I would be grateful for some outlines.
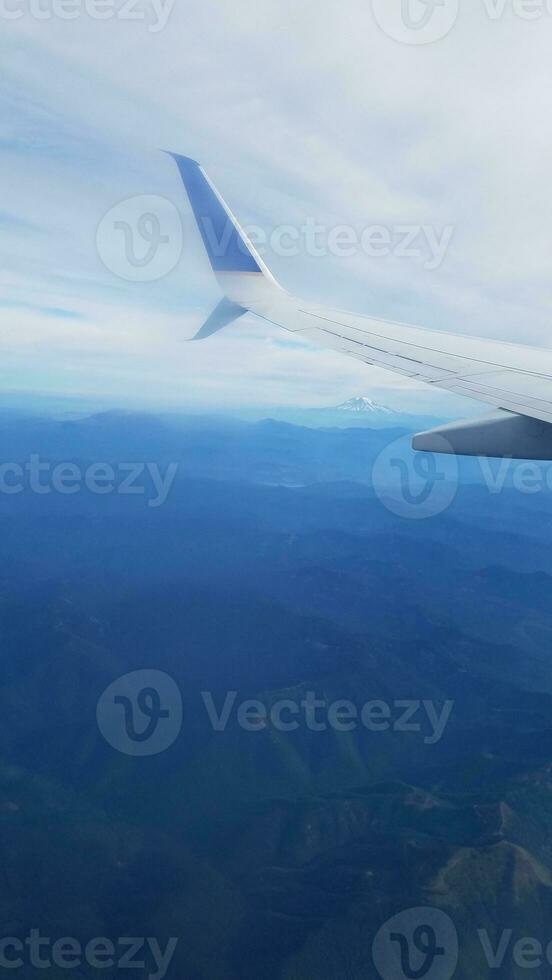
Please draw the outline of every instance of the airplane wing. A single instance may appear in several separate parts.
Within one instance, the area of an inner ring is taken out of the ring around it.
[[[495,410],[482,418],[452,423],[413,437],[413,448],[424,451],[533,459],[552,459],[552,350],[464,336],[314,306],[291,296],[277,283],[234,216],[198,163],[186,157],[171,153],[178,165],[208,257],[225,297],[195,337],[199,339],[211,335],[247,311],[327,347],[398,374],[492,405]]]

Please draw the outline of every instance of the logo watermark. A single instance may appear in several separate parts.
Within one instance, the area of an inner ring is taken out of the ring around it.
[[[172,746],[180,734],[183,720],[183,705],[181,693],[177,684],[168,674],[158,670],[146,669],[125,674],[110,684],[99,699],[96,716],[99,729],[106,741],[119,752],[131,756],[140,757],[157,755]]]
[[[381,926],[372,944],[372,958],[381,980],[450,980],[455,974],[461,955],[461,946],[456,928],[450,916],[436,907],[420,907],[405,910],[394,916]],[[491,934],[488,928],[476,929],[474,937],[468,942],[472,961],[475,949],[479,948],[481,966],[490,971],[500,971],[500,975],[517,976],[520,970],[536,971],[552,965],[552,936],[541,937],[521,933],[519,929],[497,927]]]
[[[35,970],[75,970],[81,974],[81,970],[140,970],[140,976],[152,980],[163,980],[171,964],[179,941],[176,937],[169,938],[164,949],[156,938],[150,937],[123,937],[113,940],[107,937],[95,937],[84,945],[74,937],[66,936],[55,940],[41,934],[40,929],[33,928],[24,939],[12,936],[0,938],[0,970],[18,970],[31,968]]]
[[[28,491],[38,495],[60,494],[72,495],[85,491],[97,495],[140,495],[147,498],[147,507],[158,508],[166,502],[178,472],[178,463],[168,463],[163,471],[157,462],[120,462],[116,464],[105,462],[93,462],[84,466],[73,462],[54,462],[42,460],[38,454],[32,454],[26,462],[0,462],[0,495],[14,496]]]
[[[372,953],[374,964],[382,980],[451,980],[458,964],[459,945],[456,929],[450,917],[440,910],[432,907],[421,907],[403,911],[389,920],[380,928],[373,942]]]
[[[284,698],[271,702],[259,699],[240,699],[237,690],[216,697],[210,691],[202,691],[200,695],[205,714],[214,732],[223,733],[232,725],[252,734],[269,729],[283,733],[292,733],[301,729],[314,733],[328,732],[348,733],[362,728],[373,734],[400,733],[419,737],[424,745],[432,746],[440,742],[451,719],[455,702],[450,700],[438,703],[430,700],[414,699],[398,699],[391,701],[372,699],[360,703],[347,699],[329,699],[307,690],[301,699]],[[125,675],[112,683],[102,695],[98,704],[97,719],[101,733],[111,746],[124,754],[139,756],[158,754],[173,744],[181,731],[183,716],[183,698],[176,682],[165,673],[154,670],[142,670]]]
[[[328,225],[308,216],[300,225],[280,224],[268,231],[260,225],[250,224],[243,228],[244,233],[260,255],[272,255],[284,258],[293,258],[302,255],[312,258],[332,257],[346,259],[361,255],[374,259],[390,258],[418,262],[426,271],[436,271],[444,262],[453,241],[455,226],[450,224],[413,223],[372,224],[360,227],[344,224]],[[120,202],[103,217],[98,228],[96,239],[98,254],[108,270],[126,281],[147,282],[158,280],[171,273],[181,259],[183,248],[183,233],[179,212],[169,200],[151,195],[142,195]],[[235,245],[234,225],[228,220],[218,229],[208,215],[199,219],[203,234],[214,256],[224,258],[229,248]],[[236,245],[242,253],[248,254],[246,244],[239,238]]]
[[[460,10],[460,0],[372,0],[372,8],[375,21],[384,33],[393,40],[406,45],[421,45],[430,44],[447,37],[456,25]],[[540,23],[544,17],[552,15],[552,0],[479,0],[479,10],[492,22],[502,21],[508,17],[526,23]],[[478,8],[473,4],[470,13]]]
[[[180,215],[174,204],[166,198],[153,195],[140,195],[122,201],[108,211],[101,220],[96,233],[96,243],[98,254],[106,268],[115,275],[127,281],[136,282],[152,282],[167,276],[176,266],[181,258],[183,246],[183,230]]]
[[[455,25],[459,12],[459,0],[372,0],[372,7],[375,19],[380,28],[392,39],[401,43],[411,45],[421,45],[433,43],[446,37]]]
[[[531,22],[540,21],[545,16],[552,15],[552,0],[482,0],[484,10],[486,14],[491,21],[498,21],[508,16],[510,16],[522,21]]]
[[[29,17],[36,21],[47,22],[54,20],[72,21],[84,17],[98,21],[142,22],[147,25],[147,29],[150,34],[157,34],[166,28],[176,0],[0,0],[0,20],[16,22],[25,17]]]
[[[398,223],[389,225],[371,224],[360,229],[348,224],[326,225],[318,222],[313,218],[308,218],[299,226],[287,224],[278,225],[269,232],[260,226],[249,224],[243,230],[261,256],[268,252],[283,258],[292,258],[302,255],[314,258],[329,256],[342,259],[362,254],[372,259],[388,258],[416,260],[425,270],[434,271],[440,268],[452,243],[455,225],[408,224]],[[224,257],[230,238],[231,226],[227,225],[221,235],[217,235],[210,218],[202,220],[205,234],[215,255]],[[245,252],[245,247],[240,240],[239,247]]]
[[[491,937],[487,929],[481,929],[476,932],[488,967],[493,970],[502,970],[507,963],[520,969],[534,970],[539,969],[547,965],[552,967],[552,938],[540,939],[533,936],[520,936],[516,938],[513,928],[503,929],[496,937]]]
[[[380,500],[388,510],[399,516],[415,520],[421,520],[433,517],[445,511],[455,499],[458,490],[459,480],[458,460],[455,456],[430,453],[415,453],[411,447],[411,436],[406,436],[392,442],[377,457],[373,465],[371,476],[373,489]]]
[[[326,225],[309,216],[300,226],[285,224],[276,226],[269,232],[259,225],[249,224],[243,230],[259,254],[264,256],[268,252],[282,258],[291,258],[303,255],[313,258],[332,256],[340,259],[349,258],[362,254],[372,259],[391,257],[419,261],[427,271],[434,271],[441,267],[451,245],[455,230],[455,225],[410,224],[398,223],[389,225],[371,224],[360,228],[347,224]],[[214,256],[224,257],[233,233],[233,227],[228,221],[221,232],[217,232],[210,217],[201,220],[202,227]],[[240,238],[238,245],[241,251],[246,252],[246,247]]]
[[[417,452],[411,448],[411,436],[404,436],[392,442],[378,454],[371,468],[371,483],[377,497],[388,510],[396,515],[414,520],[423,520],[442,514],[454,501],[460,488],[460,468],[457,456],[446,452],[448,445],[443,437],[443,453]],[[493,497],[508,491],[530,496],[552,493],[552,463],[509,458],[471,457],[470,485],[482,487]]]
[[[435,745],[441,740],[454,708],[454,701],[446,701],[441,704],[427,700],[396,700],[389,702],[377,699],[358,704],[349,699],[338,699],[331,701],[309,690],[301,700],[281,699],[271,704],[255,699],[238,702],[238,692],[233,691],[226,694],[224,699],[217,708],[211,692],[202,692],[202,699],[214,731],[225,731],[233,713],[239,726],[246,731],[258,731],[268,727],[280,732],[293,732],[303,728],[312,732],[324,732],[331,730],[341,733],[350,732],[363,728],[373,733],[392,732],[407,733],[421,735],[424,745]]]

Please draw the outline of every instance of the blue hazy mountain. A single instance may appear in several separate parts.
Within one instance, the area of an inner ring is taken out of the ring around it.
[[[10,935],[23,935],[39,923],[45,936],[148,935],[181,937],[169,977],[296,980],[373,976],[370,942],[382,922],[403,908],[435,903],[454,916],[463,950],[458,977],[494,977],[470,937],[483,924],[494,935],[504,921],[519,935],[545,935],[552,904],[552,784],[550,779],[552,720],[552,581],[550,493],[545,489],[522,492],[512,472],[489,489],[475,461],[465,461],[456,494],[447,508],[421,521],[398,515],[383,504],[372,477],[375,459],[418,424],[317,428],[274,420],[251,423],[237,420],[109,412],[82,418],[20,417],[11,413],[0,417],[1,463],[23,467],[22,492],[0,492],[2,675],[0,817],[4,831],[2,904]],[[223,732],[212,729],[201,692],[219,707],[229,692],[270,705],[282,699],[299,703],[310,690],[323,702],[455,704],[441,738],[433,744],[399,730],[283,731],[268,723],[246,732],[233,714]],[[100,735],[95,715],[101,694],[118,676],[145,668],[165,671],[179,684],[185,706],[182,734],[164,753],[136,759],[114,750]],[[78,474],[106,464],[115,474],[112,491],[36,492],[25,475],[33,457],[44,463],[40,485],[47,488],[53,466],[72,464]],[[160,506],[149,506],[155,492],[120,493],[121,467],[176,467],[170,490]]]

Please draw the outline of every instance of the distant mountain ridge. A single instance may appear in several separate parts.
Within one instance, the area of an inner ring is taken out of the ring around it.
[[[339,411],[357,413],[363,413],[379,415],[395,415],[399,414],[392,409],[373,400],[365,396],[356,396],[338,405],[335,410]]]
[[[122,493],[0,493],[1,601],[0,819],[6,842],[0,855],[6,935],[22,936],[32,922],[43,936],[155,936],[162,951],[172,935],[180,938],[167,980],[360,980],[377,976],[370,951],[383,922],[405,910],[435,906],[451,918],[458,936],[457,980],[523,980],[524,970],[491,967],[476,930],[483,929],[496,962],[504,929],[511,932],[510,952],[525,935],[548,943],[552,916],[552,660],[552,520],[548,499],[506,486],[500,496],[463,478],[450,508],[425,521],[408,520],[386,509],[371,487],[371,465],[382,449],[408,433],[397,418],[325,409],[335,427],[302,427],[278,420],[247,421],[108,412],[79,420],[0,418],[3,460],[91,463],[137,461],[180,466],[165,505],[150,509],[144,496]],[[138,760],[104,739],[97,724],[97,706],[109,684],[144,667],[167,673],[183,694],[183,727],[167,750]],[[311,690],[327,710],[340,704],[388,706],[394,724],[381,731],[335,723],[284,731],[271,718],[251,732],[238,721],[237,708],[251,698],[266,706],[300,705]],[[397,720],[405,705],[432,705],[437,718],[447,702],[455,705],[440,738],[426,745],[424,730]],[[203,693],[221,721],[227,696],[238,699],[222,729],[215,730]],[[143,967],[135,971],[136,980],[154,976]]]

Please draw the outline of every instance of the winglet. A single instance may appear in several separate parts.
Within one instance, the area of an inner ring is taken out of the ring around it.
[[[210,263],[217,277],[226,274],[238,275],[242,274],[263,276],[275,284],[274,279],[239,223],[215,188],[198,162],[188,157],[173,152],[169,153],[176,162],[190,202]]]
[[[224,297],[217,306],[196,334],[191,340],[200,340],[212,335],[243,315],[247,310],[238,304]]]

